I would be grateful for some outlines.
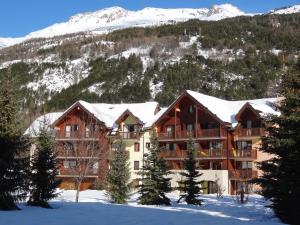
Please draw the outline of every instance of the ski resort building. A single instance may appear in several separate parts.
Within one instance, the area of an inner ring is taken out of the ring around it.
[[[200,178],[203,182],[204,193],[214,193],[217,186],[221,187],[225,194],[236,194],[242,187],[250,192],[255,189],[248,181],[260,175],[255,163],[271,157],[260,151],[261,137],[265,135],[265,129],[267,125],[263,120],[263,114],[277,114],[270,104],[276,102],[276,98],[239,101],[228,101],[191,91],[185,91],[167,108],[160,108],[159,104],[155,102],[128,104],[93,104],[82,101],[78,101],[64,112],[48,114],[39,118],[25,131],[33,137],[37,135],[37,131],[33,136],[32,130],[38,130],[37,125],[42,122],[42,118],[47,118],[55,134],[55,143],[60,171],[59,177],[63,180],[61,188],[75,188],[74,180],[84,175],[82,188],[92,188],[94,184],[98,182],[103,183],[109,166],[109,160],[115,148],[116,140],[122,140],[128,153],[130,165],[131,177],[133,185],[138,185],[138,177],[137,173],[144,164],[144,156],[150,145],[150,134],[154,129],[157,133],[159,144],[162,148],[161,157],[165,158],[172,173],[171,186],[176,187],[178,181],[182,179],[180,173],[183,169],[183,162],[186,157],[187,142],[191,137],[195,142],[196,155],[199,169],[202,174]],[[83,159],[87,164],[78,166]]]

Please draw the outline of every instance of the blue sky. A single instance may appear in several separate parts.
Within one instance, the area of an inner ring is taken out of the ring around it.
[[[272,9],[291,5],[300,4],[300,0],[2,0],[0,8],[0,37],[14,37],[23,36],[32,31],[38,30],[53,24],[54,23],[66,21],[69,17],[80,12],[93,11],[103,8],[113,6],[120,6],[132,10],[141,9],[145,7],[159,7],[166,8],[189,7],[194,8],[209,7],[215,4],[230,3],[238,7],[245,12],[266,12]]]

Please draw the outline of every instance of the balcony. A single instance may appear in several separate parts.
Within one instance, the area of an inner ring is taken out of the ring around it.
[[[199,139],[204,138],[202,139],[217,138],[215,137],[220,138],[225,137],[225,133],[223,130],[223,129],[218,128],[214,128],[212,129],[200,129],[196,131],[190,131],[184,130],[176,131],[176,136],[174,131],[170,132],[166,132],[164,133],[162,132],[158,133],[158,139],[163,140],[179,139],[183,139],[194,138]]]
[[[264,136],[265,132],[265,129],[263,128],[239,128],[237,131],[237,135],[240,137],[257,137]]]
[[[202,159],[207,158],[226,158],[227,154],[226,150],[224,149],[202,149],[196,151],[196,158]],[[187,156],[187,150],[182,150],[179,149],[175,150],[166,150],[162,151],[160,155],[164,158],[167,159],[185,159]]]
[[[121,138],[129,140],[127,139],[138,139],[139,137],[139,132],[118,132],[118,134]]]
[[[242,160],[249,159],[253,160],[257,159],[257,150],[251,149],[237,150],[239,149],[234,149],[229,152],[229,157],[235,159],[244,159]]]
[[[57,132],[55,136],[56,139],[58,140],[63,139],[61,140],[83,139],[98,139],[100,136],[99,132],[81,132],[77,131],[79,132]]]
[[[244,170],[239,170],[229,171],[229,179],[234,180],[249,180],[255,178],[259,177],[258,176],[258,172],[256,171],[251,170],[253,169],[246,169]]]

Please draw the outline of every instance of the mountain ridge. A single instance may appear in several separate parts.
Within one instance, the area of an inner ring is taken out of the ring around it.
[[[86,32],[107,33],[115,30],[132,27],[138,27],[157,26],[168,23],[181,22],[191,19],[208,20],[219,20],[238,16],[249,15],[254,15],[252,14],[248,14],[240,10],[236,7],[230,4],[223,4],[219,5],[214,5],[210,8],[200,8],[196,9],[190,8],[172,8],[168,9],[148,7],[137,11],[127,10],[121,7],[117,6],[102,9],[92,12],[81,13],[71,16],[68,21],[54,24],[43,29],[31,32],[23,37],[12,38],[8,37],[0,37],[0,48],[10,46],[28,40],[35,38],[46,38],[80,32]]]

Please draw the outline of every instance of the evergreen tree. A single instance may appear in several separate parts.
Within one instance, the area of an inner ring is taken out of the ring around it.
[[[34,206],[40,206],[46,208],[51,208],[47,201],[56,197],[57,197],[56,189],[60,182],[57,178],[58,173],[58,169],[56,165],[56,155],[54,152],[54,139],[44,127],[40,133],[37,141],[37,145],[36,152],[33,157],[32,161],[31,172],[30,176],[31,184],[30,197],[27,204]]]
[[[0,210],[13,210],[18,209],[16,202],[22,200],[26,197],[26,192],[28,189],[28,181],[27,177],[29,164],[29,158],[25,155],[29,153],[29,139],[23,135],[22,128],[20,124],[19,103],[14,86],[14,82],[9,71],[4,74],[0,82],[0,156]]]
[[[267,121],[270,125],[267,130],[268,134],[263,140],[262,147],[262,151],[274,155],[272,159],[263,162],[259,164],[259,168],[263,171],[263,176],[255,180],[262,188],[261,192],[263,196],[271,201],[270,207],[273,208],[275,213],[283,222],[291,224],[300,224],[299,210],[300,194],[300,72],[300,65],[298,62],[298,66],[294,69],[290,71],[284,76],[282,84],[282,94],[284,98],[276,107],[282,115],[278,116],[268,116]]]
[[[122,139],[118,140],[117,140],[115,144],[116,148],[113,152],[112,158],[110,162],[110,168],[107,175],[108,189],[108,193],[111,199],[114,203],[120,204],[124,204],[129,197],[130,191],[130,182],[129,184],[130,175],[128,157],[128,153],[126,152],[124,144],[122,140]]]
[[[142,168],[142,171],[138,173],[142,178],[142,183],[139,187],[139,191],[140,195],[139,199],[139,203],[145,205],[170,205],[170,200],[165,194],[171,191],[170,178],[166,178],[170,173],[167,168],[166,161],[160,157],[161,148],[159,147],[157,137],[155,131],[153,131],[150,140],[150,144],[149,153],[145,155],[145,162]]]
[[[182,192],[181,196],[178,201],[179,202],[183,199],[185,200],[187,204],[200,205],[201,205],[202,201],[202,200],[198,199],[201,188],[199,186],[201,182],[196,180],[202,175],[197,170],[197,169],[195,157],[195,151],[194,142],[191,138],[187,143],[187,159],[184,160],[184,167],[185,171],[180,173],[184,178],[183,180],[178,182],[179,183],[179,187],[178,189]]]

